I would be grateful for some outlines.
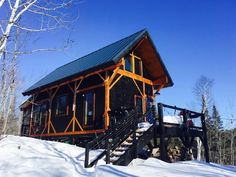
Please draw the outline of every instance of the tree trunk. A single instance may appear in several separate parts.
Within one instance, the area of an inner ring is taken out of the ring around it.
[[[197,160],[200,161],[201,159],[201,155],[202,143],[199,137],[196,138],[197,146]]]

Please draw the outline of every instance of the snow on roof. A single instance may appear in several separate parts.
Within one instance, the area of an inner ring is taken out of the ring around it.
[[[167,163],[157,159],[151,158],[147,160],[136,159],[132,161],[130,165],[126,167],[122,166],[106,165],[105,162],[100,161],[96,167],[86,169],[83,167],[84,161],[84,149],[76,146],[63,143],[47,141],[24,137],[14,136],[10,136],[0,137],[0,176],[9,177],[68,177],[91,176],[127,176],[131,177],[138,176],[149,176],[147,177],[162,176],[186,177],[193,176],[212,176],[217,177],[221,176],[236,177],[236,167],[232,167],[224,166],[212,163],[210,165],[203,162],[189,161],[174,163]]]

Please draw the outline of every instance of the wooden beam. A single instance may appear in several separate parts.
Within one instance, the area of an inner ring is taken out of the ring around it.
[[[105,81],[105,77],[104,79],[100,73],[98,73],[98,76],[104,81]]]
[[[113,73],[109,79],[108,83],[109,82],[108,84],[110,85],[114,79],[117,74],[117,73],[119,69],[119,67],[117,67],[113,72]]]
[[[121,75],[112,83],[113,84],[109,86],[109,89],[113,89],[111,88],[121,79],[122,75]]]
[[[51,127],[54,129],[52,130],[56,132],[54,127],[53,126],[51,122],[52,110],[51,111],[52,107],[52,102],[56,94],[59,89],[59,86],[58,86],[53,94],[52,93],[52,88],[51,90],[47,90],[49,95],[49,108],[48,113],[49,111],[48,122],[48,131],[46,132],[50,133],[50,127]]]
[[[121,60],[118,64],[107,67],[103,69],[98,70],[82,76],[77,77],[68,81],[63,82],[59,84],[51,86],[47,88],[37,91],[39,93],[49,90],[59,87],[60,87],[67,84],[75,81],[78,80],[94,75],[98,74],[99,73],[111,70],[113,70],[118,67],[122,65],[122,64]]]
[[[137,80],[145,83],[151,85],[153,85],[153,82],[151,80],[144,78],[143,77],[133,73],[129,72],[125,70],[118,69],[117,73],[124,76]]]
[[[105,85],[105,110],[104,114],[105,118],[105,128],[107,131],[109,124],[109,118],[108,111],[110,111],[110,94],[109,83],[109,79],[110,79],[108,75],[106,73],[106,79],[104,83]]]
[[[135,73],[135,66],[134,55],[132,51],[131,57],[131,61],[132,69],[132,73]]]
[[[106,84],[102,83],[94,86],[92,86],[82,89],[80,89],[76,91],[78,93],[87,91],[97,88],[102,87]]]
[[[132,78],[133,81],[136,86],[142,97],[144,96],[141,90],[135,80],[135,79]]]
[[[61,136],[76,135],[87,134],[91,134],[102,133],[106,131],[103,129],[99,129],[97,130],[88,130],[82,131],[66,132],[61,132],[53,133],[41,134],[43,135],[39,134],[33,134],[29,136],[31,137],[44,137],[57,136]]]

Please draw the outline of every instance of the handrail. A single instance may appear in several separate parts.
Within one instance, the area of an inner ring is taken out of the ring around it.
[[[182,108],[178,107],[165,104],[161,103],[159,103],[163,105],[161,106],[168,108],[181,111],[186,111],[186,112],[194,114],[195,115],[192,115],[188,118],[196,118],[202,116],[202,113],[197,112]]]
[[[133,141],[136,141],[135,134],[139,122],[137,121],[143,120],[151,111],[151,110],[138,117],[136,113],[132,110],[128,116],[124,116],[121,120],[117,121],[115,124],[102,134],[100,135],[95,139],[87,143],[85,150],[85,162],[84,164],[85,168],[91,167],[96,164],[99,160],[105,156],[106,156],[106,163],[110,163],[110,151],[115,149],[116,148],[126,139],[133,133],[134,135]],[[91,150],[95,150],[98,149],[103,149],[103,150],[94,160],[90,162],[89,159],[89,154]]]

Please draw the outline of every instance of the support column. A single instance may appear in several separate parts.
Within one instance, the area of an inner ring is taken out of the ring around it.
[[[163,121],[163,105],[160,103],[158,103],[158,111],[159,125],[160,141],[160,154],[161,160],[166,161],[167,161],[166,155],[167,155],[166,147],[165,142],[165,131]]]
[[[108,129],[109,123],[109,118],[108,111],[110,111],[110,96],[109,81],[109,77],[106,72],[106,78],[104,82],[105,88],[105,110],[104,114],[105,118],[105,129]]]

